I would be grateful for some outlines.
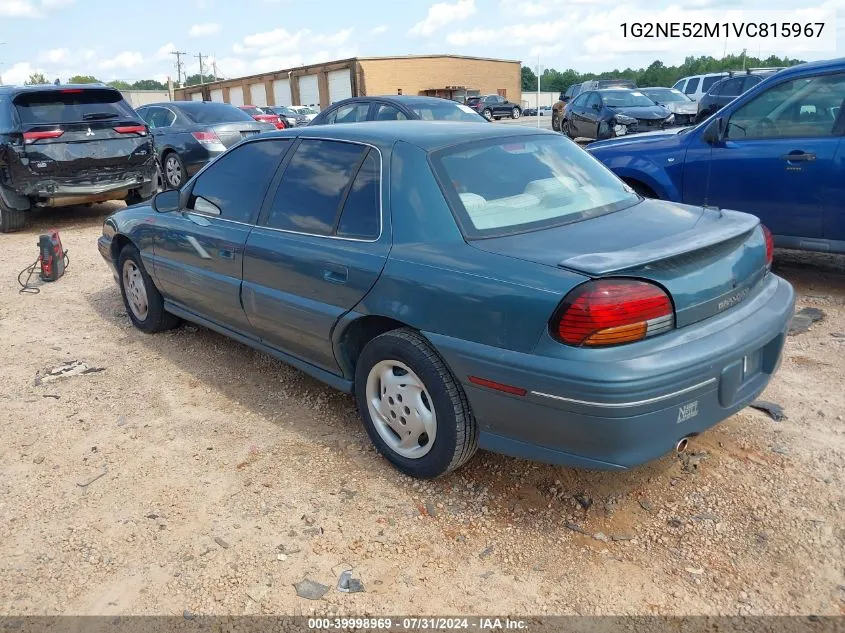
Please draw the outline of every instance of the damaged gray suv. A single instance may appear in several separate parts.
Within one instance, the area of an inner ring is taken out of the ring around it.
[[[33,207],[61,207],[114,200],[124,200],[130,205],[150,199],[157,192],[160,179],[153,142],[146,124],[123,98],[118,90],[100,84],[70,85],[0,86],[0,232],[11,232],[25,228]]]

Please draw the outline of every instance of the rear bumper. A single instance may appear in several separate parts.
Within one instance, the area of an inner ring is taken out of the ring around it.
[[[672,450],[681,438],[699,434],[743,408],[764,389],[779,365],[795,295],[789,283],[771,274],[754,297],[725,314],[640,343],[603,350],[576,349],[558,345],[558,356],[518,353],[431,334],[427,335],[462,383],[481,429],[480,446],[489,450],[544,462],[599,469],[626,469],[655,459]],[[470,375],[525,389],[527,394],[521,397],[470,384],[467,379]],[[547,350],[549,341],[538,344],[538,349]]]
[[[14,189],[18,194],[34,200],[42,206],[63,206],[86,202],[124,199],[129,191],[142,188],[142,193],[152,194],[155,188],[156,167],[153,161],[147,167],[122,173],[117,177],[103,176],[76,178],[60,178],[38,177],[16,182]]]

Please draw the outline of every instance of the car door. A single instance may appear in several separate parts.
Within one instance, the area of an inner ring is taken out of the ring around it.
[[[594,139],[598,138],[598,131],[599,121],[601,117],[602,105],[602,100],[599,92],[592,92],[587,100],[585,105],[583,119],[579,136]]]
[[[833,73],[782,80],[772,84],[750,98],[738,99],[724,109],[720,117],[725,124],[725,137],[712,145],[694,142],[688,151],[684,174],[684,201],[693,204],[705,203],[756,214],[777,236],[800,238],[823,238],[825,207],[831,200],[840,199],[845,180],[838,152],[842,137],[841,117],[833,109],[845,101],[845,73]]]
[[[573,137],[581,136],[580,131],[584,125],[583,121],[585,113],[585,107],[587,100],[592,93],[588,92],[579,95],[569,104],[565,113],[570,123],[570,130]]]
[[[244,245],[281,159],[291,144],[290,139],[278,138],[252,141],[238,146],[222,156],[198,175],[191,185],[188,205],[184,211],[159,214],[155,217],[154,269],[158,285],[165,298],[194,313],[230,328],[242,331],[250,329],[242,307],[240,294]]]
[[[264,343],[326,370],[339,373],[339,366],[334,354],[331,333],[338,319],[356,305],[376,282],[385,264],[391,243],[389,216],[382,213],[383,183],[381,154],[378,149],[365,144],[317,139],[300,139],[273,187],[273,193],[246,243],[244,262],[243,304],[248,319]]]

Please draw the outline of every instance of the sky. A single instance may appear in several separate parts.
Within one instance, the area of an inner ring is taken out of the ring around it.
[[[680,64],[686,55],[740,53],[745,47],[752,56],[786,55],[808,60],[845,57],[845,0],[652,0],[646,13],[644,3],[625,0],[248,0],[151,0],[130,4],[104,0],[0,0],[0,77],[6,84],[21,83],[33,72],[43,72],[49,81],[78,74],[97,76],[101,81],[175,78],[175,50],[184,51],[186,74],[199,73],[198,53],[217,63],[218,76],[235,77],[347,57],[417,54],[457,54],[519,60],[535,69],[539,55],[541,68],[573,68],[582,72],[645,67],[657,58],[667,65]],[[703,19],[721,22],[824,21],[823,37],[792,39],[755,38],[639,39],[622,37],[622,23],[653,21],[699,21]]]

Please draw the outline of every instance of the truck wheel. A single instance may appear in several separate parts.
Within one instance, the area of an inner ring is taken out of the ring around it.
[[[24,211],[8,208],[0,198],[0,232],[5,233],[9,233],[22,230],[26,227],[29,221],[29,211]]]
[[[358,409],[368,435],[380,453],[402,472],[416,478],[429,479],[441,476],[463,465],[476,451],[478,443],[478,426],[462,387],[439,355],[419,333],[406,327],[385,333],[371,340],[363,349],[356,364],[355,393]]]

